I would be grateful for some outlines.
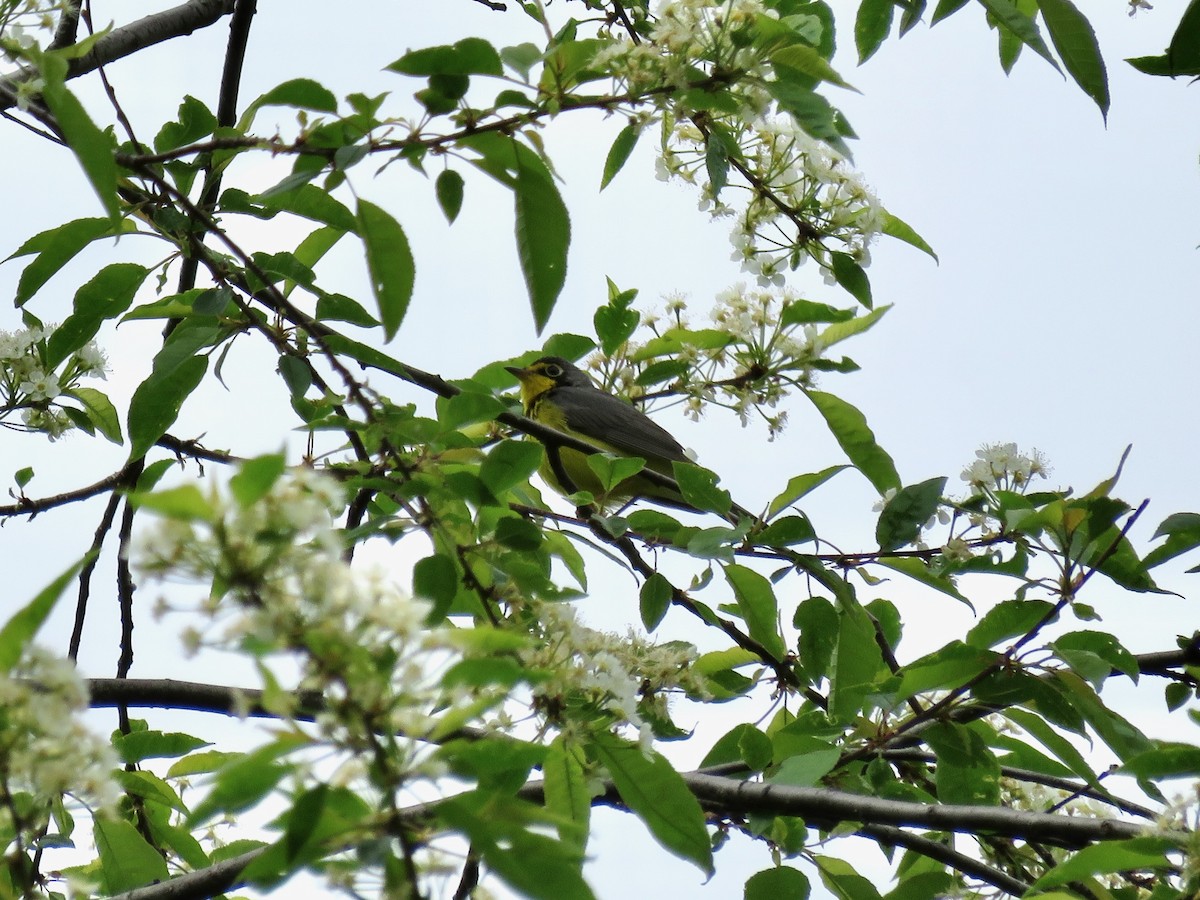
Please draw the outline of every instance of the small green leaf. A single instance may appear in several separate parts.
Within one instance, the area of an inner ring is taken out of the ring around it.
[[[832,656],[830,672],[829,712],[839,722],[851,721],[858,715],[869,693],[874,690],[876,681],[885,669],[874,626],[869,616],[857,601],[849,600],[838,604],[837,642]]]
[[[746,623],[750,636],[760,643],[777,660],[783,659],[787,651],[779,631],[778,606],[774,591],[769,580],[754,570],[738,565],[728,565],[724,567],[724,575],[734,592],[742,618]]]
[[[819,50],[805,43],[795,43],[774,51],[769,58],[774,66],[786,66],[814,79],[831,83],[852,90],[856,90],[836,72]]]
[[[464,179],[457,171],[450,169],[445,169],[438,176],[435,183],[435,194],[440,207],[448,222],[452,224],[457,218],[461,210],[464,196]]]
[[[710,471],[694,464],[682,462],[672,462],[674,477],[685,500],[696,509],[724,514],[728,512],[733,505],[729,492],[717,487],[717,476]]]
[[[106,266],[76,292],[73,302],[73,311],[51,334],[47,341],[46,365],[53,370],[70,355],[81,348],[96,335],[103,321],[118,317],[129,307],[137,290],[150,272],[144,267],[126,262]]]
[[[608,492],[626,479],[640,472],[645,466],[645,460],[637,457],[627,457],[615,456],[603,453],[589,455],[586,460],[589,467],[599,480],[603,491]]]
[[[706,169],[712,197],[717,198],[727,182],[729,165],[729,152],[724,140],[714,131],[707,136],[706,143]]]
[[[107,396],[102,392],[93,388],[77,387],[64,393],[80,401],[90,423],[106,438],[111,442],[120,445],[123,439],[118,412]]]
[[[385,339],[390,341],[395,335],[406,313],[413,291],[415,279],[415,264],[407,237],[399,223],[386,211],[368,201],[359,199],[357,213],[360,233],[363,240],[371,283],[384,329]]]
[[[864,270],[850,254],[834,251],[831,255],[831,269],[836,281],[867,309],[872,309],[872,298],[869,280]]]
[[[196,484],[186,484],[177,487],[151,493],[135,493],[130,496],[131,503],[138,508],[144,508],[173,519],[199,521],[212,521],[217,513]]]
[[[830,479],[839,472],[850,467],[844,465],[837,465],[826,468],[820,472],[798,475],[791,478],[784,490],[773,499],[769,505],[766,518],[771,519],[809,493]]]
[[[1019,600],[1015,599],[1001,602],[986,613],[980,620],[967,634],[966,642],[972,646],[980,648],[991,647],[1007,639],[1026,634],[1046,617],[1054,609],[1053,604],[1043,600]]]
[[[885,212],[882,230],[884,234],[902,241],[924,252],[938,262],[938,257],[931,247],[912,227],[895,215]]]
[[[861,412],[845,401],[830,393],[808,390],[806,394],[821,413],[835,438],[856,468],[864,474],[881,495],[890,488],[900,488],[900,479],[892,459],[875,441],[875,437]]]
[[[537,470],[543,459],[542,445],[532,441],[506,440],[496,445],[489,453],[480,467],[479,477],[495,497],[501,497],[507,490],[526,480]]]
[[[627,125],[618,135],[611,146],[605,160],[600,190],[604,190],[626,163],[637,143],[640,133],[640,129],[632,125]]]
[[[539,335],[546,325],[565,282],[570,234],[570,221],[566,206],[550,175],[540,163],[531,165],[532,154],[522,148],[517,154],[516,180],[513,185],[515,208],[515,230],[521,267],[529,294],[536,328]]]
[[[440,619],[445,610],[449,608],[458,592],[460,581],[459,571],[453,560],[442,554],[436,554],[419,560],[413,567],[412,588],[414,595],[432,601],[434,605],[434,613],[430,619]]]
[[[358,221],[353,213],[327,191],[310,183],[305,183],[282,190],[277,186],[253,198],[266,209],[274,211],[283,211],[331,226],[342,232],[357,233]]]
[[[248,130],[259,110],[264,106],[273,105],[315,110],[320,112],[337,113],[337,100],[335,95],[317,81],[305,78],[298,78],[281,83],[260,96],[247,107],[238,124],[239,130]]]
[[[702,809],[682,778],[665,758],[653,750],[645,751],[637,745],[605,732],[594,737],[591,745],[600,761],[608,771],[623,801],[645,823],[656,840],[666,849],[692,862],[708,875],[713,873],[712,853]]]
[[[560,734],[547,748],[542,767],[546,805],[547,809],[558,816],[557,830],[562,841],[574,845],[582,852],[586,847],[589,831],[591,796],[583,765],[582,752]]]
[[[638,608],[642,615],[642,624],[647,631],[654,631],[662,621],[671,605],[672,591],[670,582],[656,571],[642,585],[641,592],[638,592]]]
[[[24,467],[14,472],[14,480],[18,488],[21,489],[28,485],[35,475],[35,470],[31,467]]]
[[[1054,67],[1057,71],[1061,71],[1045,43],[1033,18],[1023,13],[1012,0],[980,0],[981,4],[992,14],[1002,27],[1036,52]]]
[[[179,351],[192,349],[177,341],[169,340],[156,356],[151,374],[135,391],[130,403],[127,425],[131,443],[130,459],[140,459],[176,420],[183,403],[199,384],[207,370],[207,356]],[[172,339],[183,332],[188,323],[184,323],[172,335]]]
[[[886,504],[880,515],[876,529],[876,538],[882,551],[892,551],[911,543],[918,538],[923,527],[936,513],[940,505],[947,478],[939,477],[901,489]]]
[[[503,75],[500,55],[490,43],[483,39],[469,36],[451,45],[437,46],[411,51],[387,66],[386,69],[397,73],[420,76],[466,74],[476,74],[498,76]]]

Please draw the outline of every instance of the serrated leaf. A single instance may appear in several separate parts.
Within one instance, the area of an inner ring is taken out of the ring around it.
[[[1106,68],[1094,31],[1088,20],[1070,0],[1038,0],[1038,5],[1052,41],[1068,72],[1078,85],[1094,100],[1106,120],[1110,102]]]
[[[646,752],[637,745],[606,733],[595,736],[591,745],[600,761],[608,771],[623,801],[645,823],[656,840],[666,849],[692,862],[708,875],[713,873],[712,853],[702,809],[682,778],[665,758],[653,750]]]
[[[385,340],[391,340],[395,335],[406,313],[413,291],[415,279],[415,264],[407,237],[399,223],[386,211],[368,201],[359,199],[357,210],[359,229],[364,245],[368,269],[380,317],[384,327]]]
[[[632,125],[627,125],[618,134],[610,148],[604,164],[600,190],[603,191],[624,166],[636,146],[641,130]]]
[[[807,390],[806,394],[824,418],[832,434],[856,468],[864,474],[880,494],[885,494],[889,488],[900,488],[900,479],[892,459],[875,441],[875,436],[868,426],[862,413],[850,404],[835,395],[819,391]]]

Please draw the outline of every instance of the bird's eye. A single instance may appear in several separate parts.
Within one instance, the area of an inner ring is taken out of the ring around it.
[[[551,363],[546,365],[543,370],[546,376],[555,380],[564,374],[564,370],[556,364]]]

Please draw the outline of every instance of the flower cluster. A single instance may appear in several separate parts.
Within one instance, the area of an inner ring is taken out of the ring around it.
[[[598,714],[609,721],[613,727],[627,726],[637,731],[640,744],[648,750],[654,737],[653,723],[667,721],[667,692],[681,690],[693,695],[706,696],[702,678],[694,673],[695,647],[683,644],[656,645],[633,633],[624,637],[588,628],[579,622],[573,607],[566,604],[539,604],[534,611],[541,633],[533,645],[520,654],[525,668],[545,674],[534,687],[535,705],[544,712],[552,725],[566,731],[575,723],[592,723]]]
[[[24,430],[43,432],[53,441],[74,426],[72,420],[57,401],[74,390],[83,378],[106,378],[107,360],[103,352],[93,340],[71,355],[60,367],[51,364],[48,351],[48,341],[54,330],[53,325],[0,332],[0,423],[12,412],[21,409]]]
[[[77,716],[88,708],[87,691],[72,663],[37,647],[27,647],[14,669],[0,676],[0,772],[4,773],[0,804],[0,829],[9,841],[18,841],[27,846],[42,835],[51,811],[51,803],[68,794],[97,814],[114,811],[120,795],[111,774],[119,763],[110,745],[86,729]]]
[[[1035,477],[1047,478],[1050,470],[1044,455],[1035,449],[1027,455],[1021,453],[1014,442],[983,445],[976,453],[976,460],[962,472],[961,477],[975,492],[1001,490],[1023,493]]]
[[[708,137],[692,122],[683,122],[666,132],[657,174],[663,180],[676,177],[701,186],[700,207],[714,218],[733,218],[735,223],[731,231],[732,257],[763,286],[784,284],[784,272],[797,268],[812,257],[818,264],[827,282],[834,283],[832,252],[846,253],[862,267],[870,263],[869,247],[882,231],[885,212],[870,189],[839,154],[805,134],[790,118],[758,117],[749,122],[726,121],[736,140],[739,154],[759,183],[740,185],[730,182],[721,196],[707,177]],[[740,208],[727,198],[730,191],[740,190],[748,199]]]
[[[160,578],[172,577],[211,583],[212,589],[199,610],[209,620],[205,629],[188,632],[192,650],[201,646],[246,650],[262,658],[279,651],[300,656],[303,689],[321,693],[328,711],[318,720],[327,738],[338,746],[357,752],[372,744],[374,734],[422,736],[433,726],[432,710],[454,701],[442,691],[436,672],[452,650],[449,630],[425,627],[430,608],[426,602],[402,592],[377,570],[361,570],[345,562],[333,517],[345,505],[341,489],[334,480],[302,468],[278,479],[262,496],[244,503],[214,492],[206,501],[208,514],[168,520],[140,539],[133,556],[139,571]],[[417,754],[414,746],[399,747],[403,754]],[[404,763],[416,766],[412,755]]]

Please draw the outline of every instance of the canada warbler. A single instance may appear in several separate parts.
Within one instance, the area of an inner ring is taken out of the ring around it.
[[[505,369],[518,378],[525,414],[531,419],[617,455],[643,458],[648,469],[674,479],[673,462],[690,462],[682,446],[664,429],[632,405],[596,387],[588,375],[562,357],[546,356],[523,368],[510,365]],[[588,455],[572,448],[546,445],[546,459],[539,471],[544,480],[557,491],[567,496],[581,490],[592,493],[600,504],[637,497],[672,506],[693,509],[678,491],[653,483],[639,473],[625,479],[607,491],[587,461]],[[734,503],[729,518],[736,523],[737,516],[752,516]]]

